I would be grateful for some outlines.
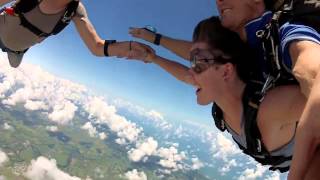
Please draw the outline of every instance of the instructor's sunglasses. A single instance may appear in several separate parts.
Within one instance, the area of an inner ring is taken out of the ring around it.
[[[190,56],[191,68],[195,73],[199,74],[205,71],[211,66],[215,64],[224,64],[228,62],[230,62],[231,58],[227,58],[222,56],[223,55],[217,56],[215,56],[212,51],[206,50],[196,49],[192,51],[191,50]]]

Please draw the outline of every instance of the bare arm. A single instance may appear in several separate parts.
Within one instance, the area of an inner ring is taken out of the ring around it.
[[[297,131],[293,159],[291,166],[290,171],[288,178],[292,180],[304,179],[306,176],[315,178],[316,176],[308,174],[308,171],[311,164],[312,159],[317,156],[316,152],[316,148],[320,146],[320,112],[320,62],[319,58],[320,54],[320,45],[310,41],[298,41],[300,42],[295,42],[290,45],[290,54],[294,65],[293,72],[295,76],[299,82],[301,90],[307,98],[307,102],[300,119]]]
[[[11,2],[15,0],[0,0],[0,6],[2,6],[10,2]]]
[[[162,57],[156,55],[154,50],[152,48],[151,50],[147,50],[147,52],[148,52],[146,57],[142,59],[133,55],[134,56],[129,57],[129,59],[134,59],[139,60],[145,62],[153,62],[153,63],[158,65],[159,66],[167,72],[173,76],[177,79],[188,84],[193,85],[195,84],[193,79],[190,73],[189,72],[189,68],[177,62],[166,59]]]
[[[177,79],[188,84],[193,85],[194,83],[192,77],[189,72],[189,68],[181,64],[174,61],[169,60],[161,57],[160,56],[156,56],[153,60],[153,63],[157,64],[159,66]]]
[[[183,58],[184,59],[189,60],[190,56],[189,57],[189,52],[192,45],[192,42],[187,41],[183,40],[175,39],[162,35],[161,42],[160,40],[160,45],[169,50],[175,54]],[[150,32],[146,30],[143,28],[130,28],[130,29],[129,33],[134,37],[142,39],[147,41],[153,43],[155,38],[155,33]]]
[[[105,40],[101,39],[99,35],[97,33],[94,27],[91,23],[86,12],[85,8],[81,2],[77,11],[76,15],[73,19],[73,21],[80,35],[80,36],[88,48],[92,53],[93,54],[97,56],[104,56],[104,46]],[[141,57],[143,57],[148,46],[135,42],[129,43],[131,42],[126,41],[124,42],[120,42],[114,43],[109,45],[108,50],[109,57],[110,56],[125,57],[129,56],[130,53],[133,53]],[[131,43],[131,48],[130,46]]]

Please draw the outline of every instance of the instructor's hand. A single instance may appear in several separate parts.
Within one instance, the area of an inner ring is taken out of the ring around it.
[[[140,28],[133,27],[129,28],[129,34],[131,34],[131,36],[137,38],[142,39],[149,42],[153,43],[155,38],[155,33],[149,31],[144,28]]]

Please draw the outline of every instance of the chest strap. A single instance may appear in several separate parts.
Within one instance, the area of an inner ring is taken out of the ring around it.
[[[27,0],[21,0],[13,6],[14,12],[20,19],[21,23],[22,26],[26,28],[39,37],[47,37],[53,35],[55,35],[62,31],[70,22],[73,16],[74,16],[79,4],[79,0],[74,0],[69,3],[64,14],[57,23],[52,31],[53,32],[48,33],[44,32],[40,29],[27,20],[24,14],[30,11],[40,4],[39,3],[38,0],[31,0],[25,1]]]

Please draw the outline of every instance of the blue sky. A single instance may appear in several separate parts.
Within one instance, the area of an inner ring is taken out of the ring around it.
[[[55,75],[83,84],[102,95],[124,98],[132,102],[160,112],[168,119],[178,121],[183,120],[196,121],[208,124],[214,128],[210,114],[210,106],[203,107],[196,104],[196,96],[193,88],[178,81],[153,64],[147,64],[111,58],[99,58],[92,55],[87,49],[77,33],[73,25],[71,25],[60,34],[47,40],[31,49],[26,55],[24,60],[29,63],[37,64]],[[147,25],[152,25],[161,33],[173,37],[190,40],[194,26],[201,20],[210,16],[217,14],[214,0],[161,0],[157,1],[149,0],[99,0],[95,1],[83,0],[91,21],[99,35],[104,39],[115,39],[119,41],[130,40],[134,39],[128,35],[128,28],[133,26],[140,27]],[[157,46],[153,46],[159,55],[182,62],[188,65],[185,61],[175,56],[166,50]]]

